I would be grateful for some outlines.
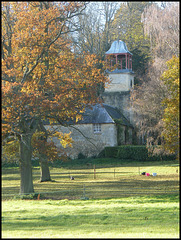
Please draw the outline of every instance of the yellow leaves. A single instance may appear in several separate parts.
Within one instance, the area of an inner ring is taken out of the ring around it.
[[[72,139],[70,136],[71,133],[67,134],[64,134],[61,139],[61,141],[60,141],[63,147],[66,148],[68,145],[68,147],[72,147],[73,140]]]
[[[11,141],[6,143],[3,147],[3,154],[4,154],[9,157],[9,158],[14,157],[17,155],[18,155],[19,151],[19,142],[14,140]]]
[[[170,97],[167,99],[177,99],[179,102],[179,90],[180,86],[179,77],[180,68],[179,62],[179,58],[173,56],[172,59],[171,59],[167,62],[168,70],[166,70],[163,74],[161,79],[164,83],[167,86]]]
[[[78,114],[76,116],[76,123],[80,120],[82,119],[82,115]]]
[[[41,138],[41,136],[44,136],[46,134],[42,131],[36,131],[33,135],[33,140],[37,139],[37,140]]]
[[[49,44],[55,39],[62,28],[64,21],[57,18],[61,14],[69,14],[64,12],[70,10],[76,13],[77,9],[82,3],[69,3],[61,2],[54,5],[50,2],[46,2],[50,7],[46,9],[44,3],[41,10],[38,2],[19,2],[11,3],[10,1],[13,17],[12,34],[6,32],[5,23],[3,30],[6,37],[6,42],[11,41],[11,51],[7,51],[6,47],[3,48],[4,52],[4,58],[2,62],[2,68],[4,76],[8,76],[19,85],[15,86],[12,82],[4,85],[3,90],[3,103],[6,108],[5,114],[9,121],[9,126],[14,123],[18,125],[20,117],[26,115],[31,117],[38,116],[43,117],[50,116],[50,124],[53,125],[54,123],[53,117],[58,116],[63,120],[74,119],[77,121],[81,119],[81,115],[76,114],[84,106],[92,102],[97,102],[97,88],[98,84],[104,83],[108,80],[104,75],[102,70],[100,70],[101,61],[97,59],[95,55],[84,54],[79,56],[75,56],[70,47],[71,43],[65,34],[61,35],[49,48]],[[64,147],[71,146],[72,141],[69,135],[60,135],[58,137]]]
[[[165,145],[168,150],[173,153],[178,151],[179,141],[179,83],[179,70],[180,72],[179,66],[180,68],[179,62],[179,58],[173,57],[167,62],[168,70],[165,71],[162,76],[162,80],[167,87],[168,91],[168,97],[164,97],[166,98],[161,102],[163,103],[165,107],[163,119],[162,119],[164,123],[164,130],[162,134],[162,136],[164,136],[165,141]]]
[[[71,132],[67,133],[64,133],[57,131],[51,135],[53,136],[51,137],[55,137],[59,139],[62,146],[65,148],[68,146],[68,147],[72,147],[73,140],[72,139],[70,136],[71,134]]]

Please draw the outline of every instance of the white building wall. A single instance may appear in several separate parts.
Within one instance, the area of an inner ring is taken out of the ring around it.
[[[117,132],[115,124],[101,124],[101,133],[94,133],[93,124],[76,124],[75,126],[71,127],[56,126],[52,127],[50,126],[46,126],[47,129],[53,128],[57,128],[58,130],[59,131],[63,133],[67,133],[71,132],[71,136],[74,142],[73,141],[72,147],[67,147],[65,150],[68,156],[73,159],[77,158],[79,153],[83,154],[87,157],[95,156],[99,154],[104,148],[106,146],[117,146]],[[54,136],[53,140],[57,146],[58,147],[62,148],[62,146],[59,139],[55,137]]]

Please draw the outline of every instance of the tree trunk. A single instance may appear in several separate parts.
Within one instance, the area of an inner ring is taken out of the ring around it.
[[[20,140],[20,176],[21,180],[20,181],[20,194],[31,193],[35,192],[34,191],[33,185],[32,170],[32,165],[31,161],[32,157],[32,153],[31,142],[32,134],[23,134]]]
[[[50,173],[48,163],[47,158],[46,156],[42,154],[40,157],[40,175],[41,173],[40,177],[40,181],[43,182],[47,181],[51,181]]]

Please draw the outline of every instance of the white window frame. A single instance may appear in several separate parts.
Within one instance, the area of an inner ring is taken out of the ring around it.
[[[101,124],[93,124],[93,129],[94,133],[101,133]]]

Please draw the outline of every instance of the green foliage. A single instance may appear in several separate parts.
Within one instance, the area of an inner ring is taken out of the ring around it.
[[[121,159],[128,159],[144,161],[148,159],[148,151],[146,147],[147,146],[130,145],[122,145],[124,146],[112,147],[106,147],[105,150],[105,156],[108,157],[113,157]]]
[[[116,158],[118,153],[118,147],[105,147],[104,152],[105,150],[105,157],[107,158],[111,157]]]
[[[136,74],[135,79],[135,84],[137,84],[139,80],[138,79],[141,75],[145,73],[145,70],[149,60],[150,60],[150,42],[147,36],[144,34],[143,23],[141,19],[141,16],[144,10],[150,3],[148,2],[127,2],[127,4],[122,4],[120,8],[115,15],[115,17],[113,23],[113,34],[117,31],[117,27],[120,26],[119,31],[120,39],[125,42],[127,46],[129,51],[133,54],[133,70]],[[115,34],[115,39],[117,39],[117,34]]]
[[[78,155],[78,159],[86,159],[86,156],[80,152]]]
[[[30,200],[37,199],[38,195],[38,193],[31,193],[33,194],[29,194],[19,195],[17,197],[17,195],[13,198],[16,199],[21,199],[24,200],[22,199],[26,200]]]
[[[159,153],[155,154],[150,153],[145,145],[121,145],[123,146],[111,147],[107,147],[104,149],[105,155],[105,157],[111,157],[125,160],[127,159],[135,161],[156,161],[160,160],[165,161],[172,161],[176,159],[176,155],[174,154]]]
[[[4,168],[13,167],[19,167],[19,161],[16,161],[12,160],[14,161],[7,160],[7,159],[3,157],[2,160],[1,166]]]
[[[15,165],[16,163],[19,159],[19,142],[17,140],[11,139],[12,140],[8,141],[4,144],[3,145],[3,157],[6,163],[10,162],[15,161]]]

